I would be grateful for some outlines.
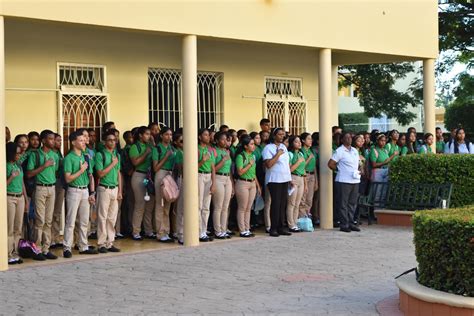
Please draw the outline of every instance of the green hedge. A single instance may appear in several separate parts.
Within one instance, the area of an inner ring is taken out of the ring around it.
[[[417,211],[413,217],[415,251],[418,264],[419,277],[417,282],[431,288],[455,294],[473,297],[474,293],[474,205],[466,208],[424,211]]]
[[[474,204],[474,155],[469,155],[409,155],[398,159],[391,164],[390,169],[390,181],[394,182],[421,183],[435,183],[439,184],[446,183],[453,183],[453,191],[451,199],[451,207],[457,207]]]

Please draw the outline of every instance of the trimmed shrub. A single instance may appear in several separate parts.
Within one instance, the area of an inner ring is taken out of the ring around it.
[[[418,282],[426,286],[437,290],[470,297],[474,297],[474,205],[466,208],[424,211],[416,211],[413,217],[415,252],[418,263],[418,269],[419,273]]]
[[[455,154],[457,155],[409,155],[398,159],[391,164],[390,169],[390,181],[397,183],[401,182],[410,183],[431,183],[435,184],[452,183],[453,189],[450,207],[457,207],[474,204],[474,155],[467,154],[463,155]]]

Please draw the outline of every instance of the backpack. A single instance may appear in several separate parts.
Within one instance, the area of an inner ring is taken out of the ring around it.
[[[25,171],[24,176],[24,180],[27,196],[31,198],[35,191],[36,185],[36,176],[29,178],[27,176]],[[36,169],[40,167],[40,155],[38,150],[32,150],[31,153],[35,155],[35,164],[34,169]],[[29,159],[29,157],[24,163],[23,170],[27,170],[27,166]]]
[[[179,188],[176,182],[171,175],[167,175],[167,176],[163,178],[161,185],[162,196],[164,200],[170,203],[171,203],[177,200],[179,196],[180,192]]]
[[[18,244],[18,248],[20,257],[25,258],[31,258],[41,253],[41,249],[33,242],[22,239],[20,239]]]

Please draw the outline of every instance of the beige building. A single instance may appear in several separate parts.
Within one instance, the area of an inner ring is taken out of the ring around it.
[[[434,61],[438,54],[437,5],[436,0],[391,1],[348,1],[319,0],[301,1],[278,0],[164,1],[134,1],[0,0],[0,149],[5,148],[4,125],[9,126],[13,135],[33,130],[53,129],[65,136],[78,125],[98,128],[104,121],[113,120],[121,131],[156,120],[173,128],[184,126],[185,163],[184,176],[187,180],[185,203],[185,245],[198,245],[197,178],[197,157],[193,152],[197,146],[197,128],[225,123],[234,127],[257,131],[260,118],[269,117],[274,125],[283,126],[292,132],[320,131],[321,160],[326,162],[331,156],[331,126],[337,123],[337,65],[405,61],[423,61],[425,89],[425,130],[435,133],[434,98]],[[321,179],[321,210],[322,229],[332,229],[332,175],[322,162]],[[0,270],[7,268],[5,168],[0,169]],[[0,164],[5,166],[5,154],[1,154]],[[350,21],[350,33],[348,26],[340,21]]]

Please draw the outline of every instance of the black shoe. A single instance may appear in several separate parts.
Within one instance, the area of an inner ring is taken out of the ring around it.
[[[22,264],[23,262],[24,261],[20,258],[19,257],[16,261],[17,264]]]
[[[301,231],[301,230],[297,228],[293,228],[289,229],[289,232],[296,233],[302,232]]]
[[[355,225],[350,225],[349,227],[351,231],[361,232],[359,231],[361,231],[360,228]]]
[[[164,239],[164,240],[160,239],[156,240],[159,242],[164,243],[174,243],[174,239],[169,238],[168,239]]]
[[[144,239],[139,235],[132,235],[132,239],[135,241],[141,241]]]
[[[9,265],[18,264],[18,262],[19,261],[15,260],[10,261],[9,259],[8,264]]]
[[[150,239],[156,239],[157,237],[158,236],[154,233],[147,235],[145,235],[145,238]]]
[[[93,233],[91,233],[88,238],[94,240],[98,239],[97,238],[97,233],[95,232]]]
[[[351,228],[347,227],[340,227],[340,231],[348,233],[351,232]]]
[[[57,259],[58,257],[52,253],[51,252],[47,252],[49,253],[43,254],[44,255],[46,259],[53,260]]]
[[[250,235],[252,234],[244,233],[240,233],[240,237],[245,238],[247,238],[254,237]]]
[[[102,246],[103,247],[99,247],[98,252],[101,253],[107,253],[108,251],[106,247]]]
[[[338,221],[336,222],[334,222],[333,227],[335,228],[339,228],[340,226],[340,222]]]
[[[209,242],[210,240],[211,239],[207,236],[205,237],[203,237],[199,238],[199,241],[202,242]]]
[[[179,240],[178,238],[178,244],[183,245],[184,245],[184,241],[183,240]]]
[[[222,236],[215,236],[216,239],[226,239],[228,238],[224,235],[220,235]]]
[[[235,235],[235,232],[233,231],[228,230],[227,233],[228,235],[233,236]]]
[[[286,236],[290,236],[293,234],[288,231],[284,230],[283,230],[278,232],[280,235]]]
[[[67,250],[63,252],[63,257],[66,258],[71,258],[72,256],[72,255],[71,251]]]
[[[63,244],[61,243],[56,243],[52,245],[51,244],[50,249],[55,249],[64,247],[63,246]]]
[[[98,254],[98,251],[95,249],[90,248],[84,251],[79,251],[79,254],[83,254],[92,255]]]
[[[270,232],[270,230],[269,229],[265,229],[265,231],[268,235]]]
[[[120,249],[115,247],[116,246],[110,246],[112,247],[106,249],[108,250],[106,251],[116,253],[121,251]]]
[[[281,235],[276,231],[270,231],[269,234],[269,236],[274,237],[278,237]]]
[[[32,258],[34,259],[32,260],[41,261],[45,261],[46,259],[46,257],[41,253],[37,254],[34,254]]]

